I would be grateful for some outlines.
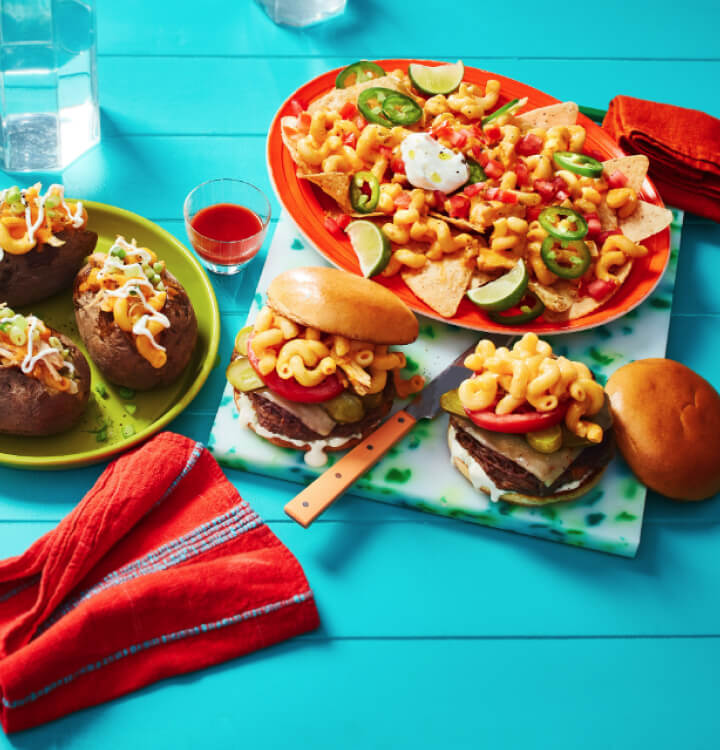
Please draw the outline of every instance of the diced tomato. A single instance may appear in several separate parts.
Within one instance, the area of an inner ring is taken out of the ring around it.
[[[489,200],[498,200],[505,203],[517,203],[518,201],[517,195],[511,191],[502,189],[495,187],[488,187],[485,191],[485,197]]]
[[[587,291],[590,296],[597,301],[600,301],[613,291],[616,285],[614,282],[597,279],[587,285]]]
[[[481,182],[471,184],[464,188],[463,192],[467,197],[472,197],[480,193],[485,187],[485,183]]]
[[[608,187],[612,189],[624,187],[628,184],[628,177],[624,173],[619,170],[616,170],[605,179],[607,179]]]
[[[552,182],[556,192],[561,191],[567,191],[567,184],[562,177],[557,176],[553,178]]]
[[[470,419],[479,426],[490,431],[514,434],[525,433],[553,426],[560,423],[564,418],[569,406],[569,401],[548,412],[528,411],[520,411],[503,415],[497,415],[493,409],[478,411],[465,410]]]
[[[296,99],[292,99],[289,103],[288,108],[289,106],[290,113],[295,116],[299,116],[304,110],[304,108],[300,102]]]
[[[563,190],[558,190],[555,197],[558,201],[562,202],[568,199],[569,198],[569,194],[566,190],[562,189]]]
[[[379,153],[385,158],[389,160],[392,158],[392,149],[387,146],[381,145],[378,149]]]
[[[515,149],[517,154],[524,156],[528,156],[540,153],[543,145],[543,140],[536,134],[529,133],[521,138],[516,144]]]
[[[250,344],[252,339],[248,339],[247,353],[249,362],[260,378],[270,390],[291,401],[303,403],[320,403],[331,399],[343,392],[343,386],[336,374],[330,374],[317,385],[310,387],[301,385],[295,378],[285,379],[281,378],[275,369],[263,376],[258,370],[259,361]]]
[[[344,231],[352,220],[351,216],[347,214],[341,214],[335,218],[335,220],[340,230]]]
[[[499,179],[502,175],[504,173],[504,169],[501,163],[493,159],[489,158],[487,164],[483,165],[486,174],[489,178],[494,179]]]
[[[546,202],[550,202],[555,195],[556,189],[552,181],[544,180],[536,180],[533,185],[534,189],[541,197]]]
[[[338,236],[342,235],[342,231],[339,226],[336,220],[330,216],[326,216],[323,223],[326,230],[332,234]]]
[[[443,207],[446,200],[448,196],[443,192],[436,189],[433,193],[436,207],[441,208]]]
[[[468,138],[467,133],[463,130],[458,131],[453,131],[449,139],[451,144],[455,148],[462,149],[467,143]]]
[[[480,163],[480,159],[484,156],[483,146],[479,144],[471,145],[470,151],[474,159]]]
[[[400,173],[404,174],[406,171],[404,163],[401,157],[393,157],[390,162],[390,169],[395,173]]]
[[[475,124],[471,126],[472,135],[482,141],[486,140],[485,139],[485,134],[481,126]]]
[[[406,208],[410,205],[411,201],[411,194],[406,191],[402,191],[394,200],[394,205],[399,208]]]
[[[448,139],[452,134],[452,130],[447,124],[443,123],[437,127],[431,130],[431,136],[437,139],[443,138]]]
[[[529,184],[529,170],[527,166],[522,162],[518,162],[514,168],[515,173],[518,179],[518,185],[525,185]]]
[[[489,155],[484,151],[481,150],[477,157],[478,162],[483,168],[489,163],[490,159]]]
[[[599,236],[602,231],[602,224],[597,214],[588,214],[584,217],[588,226],[587,238],[594,240]]]
[[[352,147],[350,148],[355,148],[357,141],[357,136],[354,132],[350,132],[344,137],[343,142],[346,145]]]
[[[367,125],[368,124],[366,120],[361,116],[359,116],[355,118],[354,122],[359,131],[362,131]]]
[[[470,201],[468,197],[462,194],[458,194],[450,197],[449,202],[449,215],[454,218],[461,218],[465,219],[469,216]]]
[[[357,109],[354,103],[350,101],[347,101],[340,110],[340,115],[344,120],[350,120],[357,115]]]
[[[600,232],[597,237],[597,245],[601,248],[607,239],[609,237],[613,235],[621,235],[624,233],[619,229],[613,229]]]
[[[492,143],[499,141],[502,137],[502,133],[501,129],[497,126],[490,126],[484,130],[485,135],[488,141]]]
[[[540,214],[544,210],[545,206],[539,205],[537,206],[528,206],[526,209],[526,217],[529,223],[530,222],[537,220]]]

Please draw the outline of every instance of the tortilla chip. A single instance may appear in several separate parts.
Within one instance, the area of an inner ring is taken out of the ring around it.
[[[441,260],[428,262],[421,269],[403,271],[401,275],[405,283],[413,293],[440,315],[447,318],[454,316],[464,296],[473,273],[472,260],[462,251],[451,255],[444,256]]]
[[[519,115],[515,118],[521,125],[522,129],[539,128],[547,129],[551,127],[568,126],[576,124],[579,109],[577,104],[573,102],[564,102],[535,109]]]
[[[549,311],[563,313],[570,309],[577,299],[577,295],[573,286],[566,282],[557,281],[553,286],[546,286],[536,281],[530,281],[528,287],[543,303]]]
[[[647,156],[641,155],[634,155],[605,160],[602,164],[604,174],[609,175],[616,171],[623,173],[628,179],[627,187],[634,189],[638,193],[641,191],[643,183],[647,174],[649,165],[649,160]]]
[[[367,88],[376,87],[382,87],[409,94],[402,82],[392,76],[388,75],[386,76],[370,80],[342,89],[334,89],[314,101],[308,106],[307,110],[311,115],[321,109],[326,109],[334,111],[339,111],[348,102],[355,104],[360,93]]]
[[[455,218],[438,212],[429,212],[429,215],[442,220],[449,224],[461,229],[473,232],[482,233],[487,229],[480,225],[472,223],[464,219]]]
[[[601,223],[602,230],[605,231],[616,229],[618,225],[618,222],[616,214],[612,209],[610,209],[604,199],[597,207],[597,213]]]
[[[630,216],[620,221],[620,228],[628,238],[637,243],[660,232],[671,224],[673,216],[671,210],[640,200],[636,211]]]
[[[281,119],[281,134],[282,140],[289,152],[292,159],[297,165],[307,167],[300,156],[297,148],[297,144],[302,135],[297,130],[297,118],[294,116],[286,116]]]
[[[344,212],[349,213],[353,211],[349,196],[349,191],[351,179],[351,175],[343,172],[330,172],[326,173],[317,173],[298,175],[318,186],[328,195],[333,198]]]

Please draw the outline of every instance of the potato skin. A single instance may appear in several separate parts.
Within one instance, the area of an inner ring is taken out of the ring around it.
[[[93,252],[97,241],[97,233],[87,230],[68,229],[58,233],[57,237],[66,243],[58,248],[42,243],[24,255],[15,255],[5,252],[0,264],[0,300],[5,301],[11,307],[25,306],[43,300],[72,285],[73,280],[84,259]]]
[[[197,322],[194,310],[185,290],[178,280],[166,270],[162,277],[167,290],[167,301],[162,311],[169,319],[171,327],[158,335],[155,340],[167,349],[167,362],[162,368],[156,369],[138,353],[132,335],[122,330],[115,324],[112,313],[103,312],[95,299],[96,293],[90,291],[80,292],[79,287],[92,269],[89,264],[82,268],[76,278],[73,298],[78,329],[91,358],[109,381],[117,385],[137,390],[146,390],[169,385],[178,378],[189,362],[197,340]]]
[[[89,366],[83,354],[68,337],[56,331],[51,331],[72,354],[72,360],[77,372],[78,393],[74,394],[55,391],[36,379],[25,375],[18,366],[0,367],[0,433],[22,436],[48,436],[63,432],[69,429],[79,421],[88,403],[90,391],[91,377]]]

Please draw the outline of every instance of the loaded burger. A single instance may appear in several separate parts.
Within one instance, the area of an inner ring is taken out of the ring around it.
[[[476,488],[489,495],[492,501],[502,500],[520,505],[537,506],[575,499],[585,494],[598,482],[613,454],[612,424],[604,391],[584,364],[553,355],[551,346],[529,332],[511,348],[497,347],[489,340],[481,340],[463,363],[474,373],[456,389],[442,395],[441,406],[451,414],[448,441],[453,464]]]
[[[304,267],[286,271],[274,279],[268,288],[267,303],[259,312],[254,324],[241,330],[237,336],[232,361],[227,370],[241,421],[260,436],[277,445],[305,451],[305,461],[311,466],[322,466],[327,460],[326,452],[349,449],[374,430],[389,411],[395,396],[406,397],[423,388],[423,378],[417,375],[407,380],[399,375],[406,362],[403,353],[389,350],[390,345],[408,344],[418,336],[418,322],[408,307],[391,292],[375,282],[332,268]]]

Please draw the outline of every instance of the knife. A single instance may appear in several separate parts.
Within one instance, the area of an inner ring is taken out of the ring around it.
[[[469,376],[469,371],[461,363],[467,354],[474,350],[473,346],[424,387],[416,399],[407,407],[391,417],[284,506],[287,515],[306,528],[321,514],[352,484],[373,465],[421,419],[432,419],[440,410],[440,396],[447,391],[454,389]]]

